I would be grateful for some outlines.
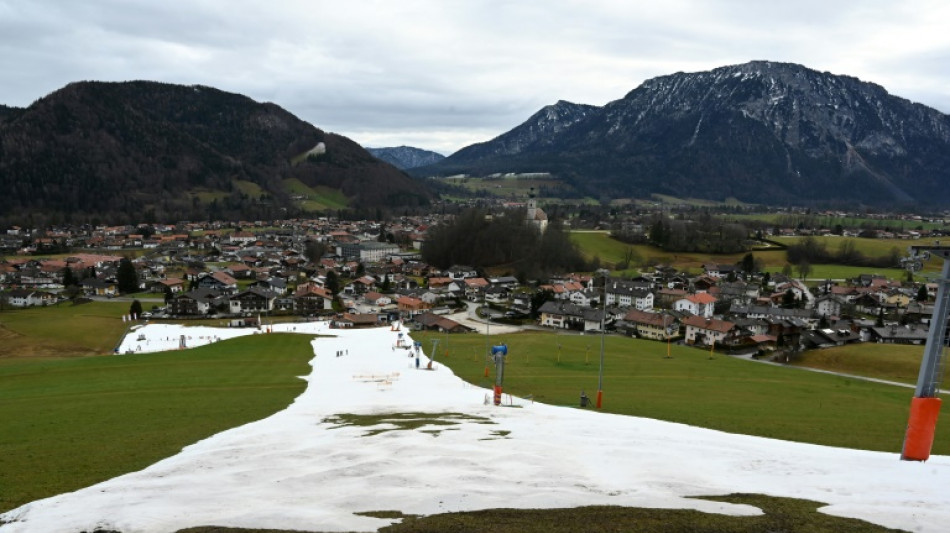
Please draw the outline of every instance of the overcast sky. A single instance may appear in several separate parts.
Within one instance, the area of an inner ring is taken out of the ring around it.
[[[718,1],[710,0],[617,1],[389,0],[377,1],[127,0],[0,0],[0,103],[23,107],[72,81],[141,79],[211,86],[277,104],[319,128],[345,135],[367,147],[409,145],[449,154],[471,143],[488,140],[514,127],[542,107],[560,100],[599,105],[620,98],[649,78],[681,71],[693,72],[760,59],[798,63],[817,70],[850,75],[884,86],[890,92],[950,114],[950,2],[877,0]]]

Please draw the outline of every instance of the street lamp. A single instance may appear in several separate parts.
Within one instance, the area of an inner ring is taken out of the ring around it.
[[[598,382],[598,389],[596,399],[596,409],[602,408],[603,385],[604,357],[605,339],[605,321],[607,305],[607,286],[609,270],[603,269],[599,269],[596,271],[604,276],[604,289],[601,322],[601,339],[600,364]]]
[[[491,316],[489,312],[486,312],[486,361],[485,372],[484,376],[489,378],[489,363],[487,357],[491,354],[490,333],[490,320]]]

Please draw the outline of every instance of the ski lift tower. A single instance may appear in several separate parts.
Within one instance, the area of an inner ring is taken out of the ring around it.
[[[921,270],[925,261],[935,256],[944,259],[942,273],[937,282],[937,292],[923,358],[910,413],[901,455],[901,460],[924,461],[929,458],[934,438],[937,418],[941,403],[939,396],[939,387],[942,380],[944,367],[943,351],[947,343],[947,326],[950,309],[950,246],[943,246],[937,241],[934,246],[909,246],[910,256],[902,261],[907,269],[912,272]]]

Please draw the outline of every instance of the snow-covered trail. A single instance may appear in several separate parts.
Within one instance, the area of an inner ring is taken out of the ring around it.
[[[314,357],[306,391],[286,409],[266,419],[217,434],[147,468],[78,491],[33,502],[0,516],[0,533],[71,533],[98,528],[119,530],[124,533],[167,532],[198,525],[331,531],[374,531],[391,521],[354,515],[361,511],[398,510],[411,515],[505,507],[534,508],[611,505],[690,509],[731,514],[759,514],[754,507],[684,498],[742,492],[811,499],[830,503],[822,511],[913,531],[946,531],[950,515],[950,457],[936,456],[926,463],[902,462],[893,454],[825,447],[739,435],[642,418],[621,416],[515,400],[514,408],[486,405],[486,390],[465,383],[440,363],[428,371],[424,355],[417,370],[410,351],[395,347],[400,332],[404,343],[412,343],[408,333],[383,328],[367,330],[330,330],[325,323],[275,325],[273,330],[335,335],[313,339]],[[144,347],[177,346],[183,333],[194,345],[250,331],[151,325],[133,332],[125,342],[134,351],[140,335],[147,339]],[[361,416],[401,415],[416,420],[417,427],[397,429],[398,420],[374,419],[370,426],[354,424]]]

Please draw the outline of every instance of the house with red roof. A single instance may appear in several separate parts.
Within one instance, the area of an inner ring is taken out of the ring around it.
[[[698,344],[710,346],[714,343],[725,344],[730,344],[735,341],[738,333],[738,329],[735,323],[698,316],[691,316],[681,320],[686,329],[685,334],[685,341],[689,344]]]

